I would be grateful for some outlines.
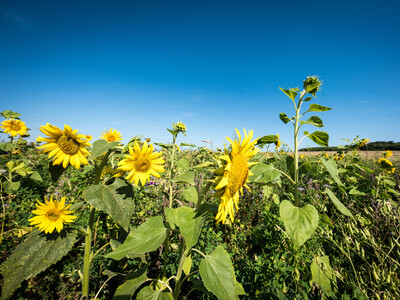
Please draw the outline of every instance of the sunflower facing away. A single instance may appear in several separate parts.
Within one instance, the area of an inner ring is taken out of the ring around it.
[[[380,158],[378,161],[378,163],[382,169],[389,173],[394,173],[395,169],[393,163],[389,161],[390,160],[384,158]]]
[[[40,126],[40,130],[49,137],[44,138],[39,136],[36,140],[39,142],[47,142],[38,148],[43,153],[49,152],[48,154],[49,158],[54,156],[54,160],[53,165],[62,165],[65,169],[70,164],[79,170],[81,164],[85,165],[89,163],[86,158],[89,154],[89,153],[86,147],[90,146],[86,139],[86,135],[81,134],[77,134],[78,130],[72,130],[70,126],[64,124],[64,130],[63,130],[48,123],[44,126]]]
[[[165,160],[161,157],[162,153],[160,152],[154,152],[153,153],[154,149],[153,145],[150,145],[144,140],[142,150],[137,142],[134,143],[134,147],[129,147],[129,155],[126,155],[124,159],[118,163],[119,170],[128,172],[126,179],[131,183],[133,180],[136,186],[140,182],[144,186],[146,182],[150,180],[150,174],[157,178],[160,178],[159,172],[164,172],[164,166]]]
[[[13,137],[15,137],[17,135],[25,135],[28,133],[28,129],[25,124],[25,122],[11,118],[12,119],[5,120],[2,122],[0,128],[4,129],[4,132],[9,134]]]
[[[121,133],[116,130],[115,131],[112,127],[109,131],[105,130],[104,134],[102,131],[100,138],[106,140],[107,142],[111,142],[123,140],[122,139]]]
[[[221,200],[216,217],[217,224],[221,221],[224,225],[229,214],[232,223],[234,220],[235,209],[238,210],[239,196],[239,192],[243,195],[243,187],[249,188],[246,184],[248,181],[248,177],[252,175],[249,169],[249,167],[256,164],[248,161],[261,150],[254,147],[257,140],[251,141],[253,134],[252,130],[247,134],[246,130],[243,128],[245,136],[243,140],[238,130],[236,129],[238,140],[233,141],[227,137],[226,137],[231,144],[231,151],[225,150],[225,155],[219,157],[222,167],[214,171],[217,176],[215,180],[216,185],[215,189],[219,191],[214,195]]]
[[[44,231],[46,234],[51,233],[56,229],[59,233],[62,229],[64,224],[72,222],[78,217],[70,215],[74,212],[67,209],[72,205],[65,205],[65,197],[63,197],[59,203],[57,200],[53,200],[52,195],[49,202],[45,195],[45,203],[42,203],[37,199],[36,210],[32,211],[36,216],[28,220],[30,223],[30,225],[36,225],[40,231]]]

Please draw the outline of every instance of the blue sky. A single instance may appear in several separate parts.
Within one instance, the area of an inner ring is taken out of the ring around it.
[[[21,113],[34,139],[40,134],[39,127],[47,122],[62,128],[66,123],[81,133],[93,135],[96,140],[105,129],[114,128],[121,132],[125,143],[136,134],[151,138],[155,142],[168,142],[172,140],[165,128],[171,128],[171,122],[183,121],[188,127],[187,137],[181,136],[178,141],[204,146],[203,140],[212,141],[214,148],[223,146],[226,136],[232,137],[235,128],[253,129],[255,137],[279,133],[283,140],[292,145],[292,126],[279,121],[279,113],[293,114],[293,103],[278,88],[302,87],[302,81],[309,75],[319,75],[324,84],[314,103],[335,108],[331,111],[318,114],[326,124],[324,130],[330,134],[330,145],[344,144],[341,138],[352,139],[358,135],[373,140],[399,141],[400,97],[400,34],[399,1],[253,1],[249,0],[211,1],[171,1],[167,0],[127,1],[40,1],[1,0],[0,8],[0,111],[9,109]],[[313,142],[305,139],[301,146],[314,146]]]

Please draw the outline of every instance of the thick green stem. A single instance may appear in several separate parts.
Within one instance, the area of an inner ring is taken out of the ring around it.
[[[94,221],[95,212],[95,208],[91,206],[91,208],[88,225],[87,230],[87,235],[85,235],[84,261],[83,277],[82,290],[82,299],[88,299],[89,295],[89,280],[90,274],[91,252],[91,248],[92,236]]]
[[[294,128],[294,172],[295,190],[294,194],[295,198],[295,206],[299,206],[298,189],[298,142],[298,133],[299,113],[299,108],[296,108],[296,116]]]
[[[172,208],[173,194],[173,186],[172,181],[174,172],[173,174],[174,160],[176,139],[177,135],[173,135],[173,140],[171,158],[170,174],[169,183],[169,207]]]
[[[91,204],[90,209],[90,213],[85,237],[84,258],[83,280],[82,283],[82,299],[88,299],[89,295],[89,288],[90,270],[90,266],[92,258],[91,255],[91,247],[95,215],[96,210]],[[94,185],[98,185],[100,183],[100,179],[102,170],[106,164],[109,156],[112,153],[113,149],[109,149],[103,159],[100,165],[96,170],[96,174],[94,182]]]
[[[182,253],[179,264],[177,273],[176,278],[177,281],[174,289],[173,298],[175,300],[177,300],[179,296],[182,283],[181,279],[183,267],[186,259],[187,257],[188,251],[186,250],[184,251],[182,251]]]

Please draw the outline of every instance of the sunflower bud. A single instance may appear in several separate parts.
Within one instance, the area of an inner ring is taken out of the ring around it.
[[[177,122],[176,127],[176,129],[175,130],[179,132],[186,132],[186,128],[185,124],[181,122]]]
[[[317,76],[308,76],[306,80],[303,81],[303,88],[307,91],[305,92],[309,93],[315,97],[316,92],[318,92],[322,83]]]

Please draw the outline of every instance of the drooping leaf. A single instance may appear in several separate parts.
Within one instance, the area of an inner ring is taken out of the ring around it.
[[[312,235],[315,231],[318,225],[319,216],[317,211],[315,207],[309,204],[308,204],[303,207],[297,207],[293,205],[289,200],[283,200],[280,205],[280,216],[285,226],[286,231],[289,236],[293,242],[294,248],[298,248],[306,242]]]
[[[32,179],[38,181],[43,181],[41,175],[40,176],[39,172],[35,171],[34,170],[30,177]]]
[[[40,273],[58,261],[70,251],[76,240],[76,231],[71,231],[64,229],[59,233],[55,232],[52,234],[45,234],[35,229],[30,233],[28,237],[23,243],[19,244],[5,262],[1,265],[1,271],[4,278],[1,300],[10,298],[15,290],[19,287],[23,280],[28,279]]]
[[[312,116],[306,121],[299,121],[303,124],[307,124],[312,125],[318,127],[323,127],[324,125],[322,120],[317,116]]]
[[[308,111],[318,111],[316,112],[327,111],[332,110],[332,108],[327,107],[317,104],[310,104]]]
[[[110,185],[94,185],[83,191],[83,198],[97,209],[108,213],[113,219],[117,223],[126,230],[128,230],[130,220],[134,210],[134,205],[133,198],[134,194],[132,186],[127,184],[123,179],[118,178]]]
[[[285,160],[286,162],[286,166],[289,172],[290,177],[294,180],[295,176],[295,163],[294,158],[295,157],[287,155]]]
[[[326,188],[326,192],[331,200],[339,211],[343,214],[350,217],[354,218],[352,214],[341,202],[334,194],[329,188]]]
[[[154,290],[149,286],[147,286],[140,290],[140,292],[138,294],[136,299],[139,300],[172,300],[173,298],[172,294],[170,292],[159,289]]]
[[[189,275],[191,270],[192,264],[192,260],[190,254],[188,257],[187,256],[183,265],[183,269],[182,267],[183,272],[187,275]]]
[[[131,297],[135,292],[142,284],[148,280],[148,278],[146,274],[147,270],[147,264],[140,269],[126,276],[125,281],[122,285],[118,286],[118,287],[113,297],[113,300],[127,300],[131,299]]]
[[[172,148],[172,144],[157,143],[154,144],[156,145],[163,148],[169,150],[167,149]]]
[[[89,157],[90,160],[92,160],[99,156],[100,156],[105,153],[110,149],[112,149],[118,146],[119,142],[118,141],[112,142],[107,142],[107,141],[103,139],[99,139],[93,143],[93,149],[91,154]]]
[[[264,136],[258,139],[256,144],[259,145],[269,144],[274,143],[278,141],[278,139],[277,135],[268,135]]]
[[[200,275],[207,290],[211,292],[216,295],[218,299],[229,300],[238,298],[238,295],[236,291],[234,269],[232,265],[231,260],[228,253],[219,245],[211,254],[206,256],[206,258],[202,260],[199,266]]]
[[[181,143],[180,146],[194,147],[198,147],[196,145],[192,144],[185,143]]]
[[[4,118],[8,119],[10,118],[19,119],[19,116],[22,114],[14,112],[10,110],[4,110],[4,111],[0,113]]]
[[[291,119],[284,113],[280,113],[279,117],[286,125],[289,121],[290,122]]]
[[[194,181],[195,173],[193,172],[187,172],[183,174],[172,180],[172,182],[177,183],[185,183],[189,184],[194,185]]]
[[[122,259],[125,255],[132,254],[142,254],[156,250],[163,242],[166,238],[167,230],[163,224],[163,220],[161,216],[156,216],[150,218],[145,222],[138,227],[132,230],[128,235],[124,243],[115,250],[105,255],[106,258],[111,258],[117,260]]]
[[[338,170],[337,165],[335,161],[331,159],[327,160],[325,158],[321,158],[321,161],[326,168],[329,173],[333,179],[339,186],[343,186],[343,184],[340,179]]]
[[[249,176],[249,181],[254,182],[258,182],[265,183],[272,182],[280,178],[280,172],[275,169],[272,165],[270,165],[263,163],[258,163],[251,168],[251,172],[254,174],[250,177]]]
[[[329,137],[328,133],[321,131],[316,131],[310,134],[309,132],[305,131],[304,134],[306,135],[313,141],[317,144],[321,146],[329,146]]]
[[[189,202],[196,203],[197,203],[198,199],[198,194],[197,189],[193,186],[189,186],[189,188],[188,188],[182,192],[182,194],[185,200]]]
[[[315,256],[311,264],[311,271],[312,277],[311,284],[312,286],[312,282],[316,282],[321,289],[324,293],[323,297],[324,299],[332,295],[332,291],[331,282],[335,282],[335,276],[332,267],[330,266],[329,257],[327,256]]]
[[[293,100],[295,99],[298,94],[298,92],[297,92],[292,89],[284,89],[279,87],[281,91],[283,91],[287,96]]]
[[[176,163],[178,167],[179,167],[185,170],[189,170],[190,167],[189,162],[187,159],[183,158],[181,159]]]
[[[11,182],[5,181],[3,184],[4,191],[9,195],[11,195],[18,190],[20,186],[20,182]]]

